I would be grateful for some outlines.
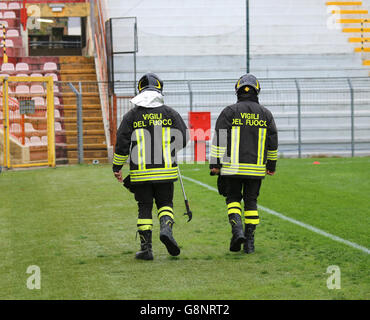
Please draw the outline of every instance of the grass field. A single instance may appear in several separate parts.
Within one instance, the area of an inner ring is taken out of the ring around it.
[[[90,166],[86,165],[24,171],[9,171],[0,173],[0,299],[224,299],[370,299],[369,254],[361,250],[309,230],[261,210],[261,223],[256,232],[256,252],[251,255],[228,252],[231,233],[226,214],[224,199],[215,192],[188,180],[184,181],[194,217],[189,224],[184,216],[184,207],[180,184],[176,183],[174,206],[176,217],[174,234],[182,250],[180,257],[170,257],[159,239],[159,222],[154,218],[153,241],[155,261],[136,261],[133,256],[139,247],[139,238],[135,239],[136,229],[137,209],[133,196],[114,180],[110,166]],[[370,248],[369,233],[370,158],[322,158],[319,165],[312,164],[315,159],[280,159],[276,176],[266,178],[262,186],[259,202],[262,206],[366,248]],[[208,174],[208,165],[182,165],[182,175],[215,187],[216,179]],[[29,290],[26,285],[29,275],[26,271],[29,265],[38,265],[41,271],[41,289]],[[330,290],[327,286],[327,267],[337,265],[341,272],[341,288]]]

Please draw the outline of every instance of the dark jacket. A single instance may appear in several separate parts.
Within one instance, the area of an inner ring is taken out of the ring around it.
[[[124,115],[117,133],[117,142],[115,148],[113,163],[113,171],[119,171],[130,155],[130,177],[132,183],[165,182],[175,181],[178,176],[178,172],[176,160],[176,153],[187,145],[188,138],[187,127],[178,112],[163,104],[162,106],[154,108],[136,106]]]
[[[246,93],[238,96],[238,102],[225,108],[218,117],[211,147],[210,168],[221,168],[221,174],[233,177],[239,177],[261,179],[265,178],[266,170],[275,171],[276,167],[278,146],[278,135],[273,116],[269,110],[259,104],[257,96],[252,93]]]

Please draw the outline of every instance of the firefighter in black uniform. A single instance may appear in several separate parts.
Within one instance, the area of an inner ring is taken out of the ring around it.
[[[174,182],[178,177],[178,170],[176,160],[176,152],[185,147],[188,139],[186,126],[179,113],[164,104],[162,92],[164,83],[153,73],[147,73],[138,82],[139,94],[130,101],[136,106],[125,114],[123,118],[117,133],[117,141],[113,161],[113,172],[119,182],[123,182],[121,168],[130,156],[130,174],[124,181],[126,186],[135,194],[135,198],[138,204],[138,218],[137,225],[141,243],[141,250],[135,254],[137,259],[153,260],[152,243],[152,231],[153,223],[152,218],[153,198],[157,207],[160,224],[160,239],[166,247],[170,255],[175,256],[180,255],[180,249],[173,236],[172,229],[174,222],[173,202]]]
[[[210,167],[212,175],[219,175],[219,190],[226,198],[229,221],[232,227],[232,236],[230,244],[230,251],[240,251],[243,243],[245,253],[254,253],[254,232],[260,220],[257,208],[257,201],[262,181],[266,174],[271,175],[275,174],[278,148],[278,134],[274,119],[270,111],[259,104],[258,95],[261,89],[259,81],[251,74],[247,74],[240,77],[235,86],[235,90],[238,102],[225,108],[218,117],[211,147]],[[245,230],[243,230],[241,199],[244,203],[244,218]]]

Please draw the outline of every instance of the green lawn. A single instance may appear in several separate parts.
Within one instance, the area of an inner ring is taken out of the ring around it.
[[[159,239],[159,222],[154,218],[153,261],[136,261],[133,256],[139,247],[139,238],[135,239],[136,231],[137,207],[132,195],[114,180],[110,166],[91,165],[4,172],[0,173],[0,299],[244,299],[370,299],[369,254],[323,236],[260,210],[261,222],[256,231],[256,252],[251,255],[229,252],[230,228],[227,218],[224,199],[216,193],[188,180],[184,181],[194,218],[189,224],[183,214],[185,210],[180,185],[176,183],[174,206],[176,218],[174,234],[182,250],[180,257],[170,257]],[[312,164],[315,159],[279,159],[277,176],[266,178],[261,188],[260,205],[369,249],[369,230],[370,158],[322,158],[319,165]],[[182,165],[182,175],[216,187],[216,178],[209,176],[207,165]],[[29,275],[26,271],[29,265],[38,265],[41,271],[41,290],[29,290],[26,285]],[[337,265],[341,272],[341,289],[329,290],[326,284],[328,278],[327,267]]]

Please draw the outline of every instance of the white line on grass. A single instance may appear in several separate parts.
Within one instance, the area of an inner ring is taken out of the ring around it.
[[[339,237],[326,232],[322,230],[307,224],[286,216],[280,213],[260,205],[259,206],[260,209],[270,214],[297,225],[314,232],[330,239],[347,245],[354,248],[362,251],[370,255],[370,250],[367,248],[350,241],[343,239]],[[204,187],[210,190],[218,193],[218,190],[215,188],[199,181],[185,176],[182,176],[183,179],[187,180]]]

